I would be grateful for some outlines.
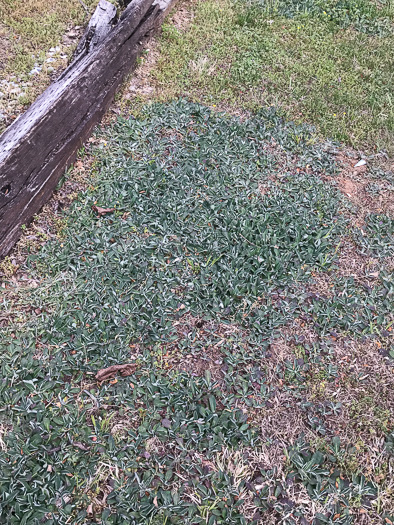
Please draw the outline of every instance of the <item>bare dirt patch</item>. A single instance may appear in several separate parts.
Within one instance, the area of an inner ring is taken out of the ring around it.
[[[184,371],[200,378],[209,372],[213,380],[220,383],[223,376],[227,369],[221,349],[226,340],[234,336],[241,337],[244,335],[243,330],[239,327],[234,325],[203,320],[203,318],[195,317],[190,314],[186,314],[173,323],[174,332],[177,336],[176,340],[164,344],[161,349],[164,366],[170,370]]]
[[[319,339],[318,335],[306,322],[301,319],[295,319],[292,323],[284,327],[280,332],[280,337],[273,339],[270,345],[268,356],[271,364],[272,363],[276,366],[283,363],[286,359],[295,358],[294,347],[300,344],[311,344],[316,343]]]
[[[369,167],[368,163],[360,166],[356,166],[358,160],[355,156],[354,152],[343,152],[337,155],[337,163],[341,168],[340,172],[336,177],[331,179],[338,187],[341,192],[357,207],[357,215],[354,222],[359,227],[363,225],[365,217],[370,214],[381,214],[394,215],[394,202],[391,184],[387,181],[383,179],[375,182],[369,175]]]
[[[160,56],[158,40],[157,36],[152,39],[139,60],[139,66],[133,73],[129,81],[125,83],[119,105],[124,108],[125,105],[138,103],[139,99],[146,101],[150,99],[157,99],[162,95],[164,90],[158,84],[153,77],[152,73],[156,66]],[[169,16],[168,21],[179,31],[186,32],[193,19],[193,13],[190,7],[191,2],[184,2]]]
[[[177,30],[184,32],[187,31],[193,21],[194,15],[190,7],[191,2],[190,2],[179,5],[178,9],[173,13],[169,20]]]
[[[130,101],[135,97],[140,97],[144,99],[151,97],[157,96],[157,88],[150,74],[157,62],[159,55],[157,42],[154,38],[140,59],[140,66],[135,70],[129,83],[125,85],[123,96],[123,101]]]
[[[334,285],[332,277],[329,273],[323,272],[313,272],[312,275],[311,281],[306,284],[305,287],[310,298],[320,300],[325,300],[333,296],[333,291]]]

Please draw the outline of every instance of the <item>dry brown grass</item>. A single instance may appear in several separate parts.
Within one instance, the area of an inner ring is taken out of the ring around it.
[[[337,157],[337,161],[340,168],[340,173],[334,178],[330,180],[338,186],[339,190],[347,197],[356,208],[357,214],[354,218],[354,224],[360,227],[364,224],[365,217],[370,214],[379,214],[394,215],[394,201],[392,195],[392,188],[390,183],[383,179],[379,179],[379,190],[376,195],[372,194],[368,189],[374,182],[368,175],[369,168],[368,164],[361,166],[355,167],[360,157],[352,150],[343,150]],[[393,169],[392,165],[387,168]]]
[[[15,2],[4,0],[0,5],[0,81],[5,82],[0,85],[0,91],[4,93],[0,100],[0,112],[3,116],[0,120],[0,133],[27,108],[64,69],[82,32],[83,26],[87,22],[89,17],[78,0],[63,0],[59,2],[52,0],[28,0],[24,2]],[[85,4],[92,10],[99,0],[85,0]],[[58,48],[56,52],[49,52],[54,47]],[[34,74],[29,74],[33,69],[37,69]]]
[[[205,320],[187,313],[173,323],[174,333],[178,338],[174,341],[161,345],[158,361],[159,365],[168,370],[185,371],[195,376],[204,376],[208,371],[213,380],[220,385],[226,368],[221,347],[226,341],[234,337],[243,338],[246,334],[240,327],[235,325]]]
[[[0,16],[3,23],[12,33],[12,38],[17,41],[25,53],[35,53],[48,50],[46,48],[60,43],[62,36],[70,25],[75,25],[82,24],[87,21],[87,16],[81,4],[78,0],[63,0],[59,2],[56,0],[28,0],[24,2],[17,2],[3,1],[0,6]],[[92,10],[97,3],[97,0],[86,0],[85,4]],[[13,64],[8,64],[8,68],[15,72]]]
[[[331,352],[330,359],[337,366],[338,374],[336,380],[319,379],[320,375],[316,375],[316,365],[311,366],[306,377],[303,393],[304,398],[319,402],[334,401],[342,404],[341,417],[328,416],[326,421],[333,435],[341,435],[345,443],[353,446],[361,443],[372,449],[380,439],[380,446],[387,432],[394,427],[394,377],[393,368],[381,350],[382,344],[378,339],[357,340],[350,337],[338,337],[330,337],[328,344]],[[274,422],[278,421],[275,414],[277,412],[281,418],[284,408],[292,406],[292,410],[288,413],[289,419],[285,425],[279,425],[280,433],[289,426],[290,437],[302,432],[307,432],[297,411],[294,399],[277,374],[285,362],[299,359],[300,347],[323,344],[318,335],[302,321],[296,320],[291,324],[283,329],[279,338],[273,340],[268,354],[269,362],[264,366],[268,383],[274,387],[276,395],[270,402],[270,409],[261,415],[272,435],[276,435],[277,429],[271,428],[269,414]],[[320,388],[316,388],[315,381],[320,381]],[[323,360],[321,366],[325,366]],[[294,431],[295,426],[298,430]]]
[[[356,281],[372,286],[375,284],[382,266],[382,260],[377,259],[361,253],[360,252],[352,239],[348,237],[341,238],[341,243],[337,255],[337,259],[335,263],[335,275],[342,277],[353,277]]]
[[[291,389],[287,388],[283,380],[278,373],[282,370],[286,362],[301,359],[297,351],[298,342],[311,345],[319,340],[316,333],[302,321],[297,319],[292,323],[281,330],[280,337],[273,339],[266,357],[262,360],[261,364],[267,384],[272,392],[267,405],[262,409],[248,410],[249,419],[261,429],[263,439],[272,446],[277,447],[283,451],[289,446],[293,445],[302,434],[308,440],[313,438],[313,434],[305,421],[305,415],[297,404]]]
[[[36,253],[51,239],[60,238],[67,223],[63,215],[64,211],[93,180],[95,158],[89,152],[89,145],[93,143],[93,139],[85,146],[87,153],[82,160],[77,160],[72,168],[68,173],[63,185],[56,191],[40,213],[36,215],[31,224],[23,230],[22,236],[10,254],[0,262],[0,329],[12,325],[21,326],[33,317],[41,314],[34,301],[34,293],[37,288],[43,289],[51,286],[51,281],[45,282],[37,280],[26,267],[26,259],[29,254]]]
[[[9,33],[7,29],[4,25],[0,23],[0,71],[5,69],[7,63],[11,57],[11,45]]]
[[[339,437],[344,451],[340,467],[347,477],[361,473],[380,486],[379,511],[371,510],[367,512],[361,508],[354,510],[355,524],[380,524],[381,512],[394,513],[394,457],[389,455],[385,448],[385,435],[394,428],[394,370],[389,361],[379,351],[382,344],[377,340],[358,340],[348,337],[329,338],[330,362],[338,366],[337,378],[328,379],[320,374],[325,365],[324,360],[310,366],[303,383],[298,385],[280,377],[286,363],[299,360],[300,348],[327,344],[301,320],[296,320],[281,330],[279,337],[272,341],[266,358],[262,362],[266,379],[272,395],[263,409],[243,408],[248,414],[248,421],[261,429],[261,435],[267,444],[258,452],[263,461],[265,470],[278,469],[273,480],[278,481],[284,469],[284,452],[301,438],[313,448],[321,450],[328,446],[333,436]],[[323,415],[327,435],[319,437],[309,424],[307,415],[302,408],[301,400],[322,407],[328,402],[339,403],[341,407],[339,413]],[[303,486],[296,483],[288,489],[292,494],[290,499],[304,509],[304,516],[310,520],[318,512],[324,511],[324,507],[311,500]],[[277,523],[278,516],[274,512],[262,515],[261,523]],[[251,517],[254,506],[246,499],[244,512]]]
[[[147,48],[139,60],[139,66],[124,84],[118,101],[117,106],[127,113],[130,108],[137,109],[144,103],[162,98],[165,91],[155,80],[153,74],[160,56],[158,43],[159,37],[155,36],[150,42]],[[186,32],[193,20],[193,12],[190,7],[195,0],[191,0],[179,3],[177,9],[172,11],[166,21],[170,23],[181,32]]]
[[[88,479],[84,491],[90,501],[86,508],[87,515],[91,518],[96,518],[96,516],[100,516],[103,510],[107,506],[106,501],[108,496],[113,490],[116,482],[121,483],[124,476],[116,463],[111,463],[109,459],[100,461],[96,470],[95,474]]]
[[[317,512],[325,512],[324,506],[311,499],[306,489],[302,484],[290,481],[287,475],[286,463],[287,459],[281,444],[273,444],[260,447],[243,447],[235,451],[226,447],[207,460],[203,454],[197,452],[193,454],[192,461],[203,466],[214,472],[222,471],[231,476],[233,486],[239,493],[239,499],[243,500],[240,510],[248,522],[253,522],[259,525],[276,525],[285,521],[286,516],[278,514],[273,508],[278,501],[275,492],[279,482],[286,490],[285,500],[298,508],[302,507],[305,521],[295,518],[295,523],[302,525],[306,523],[311,523]],[[255,497],[259,495],[263,488],[269,492],[266,501],[273,509],[266,512],[256,511]],[[190,500],[198,505],[202,503],[200,496],[191,490],[186,490],[186,495]],[[262,470],[266,472],[264,478],[260,475]]]
[[[341,403],[343,408],[340,418],[333,419],[331,422],[334,433],[338,432],[348,444],[364,446],[372,452],[378,441],[382,447],[385,435],[394,425],[394,379],[393,368],[379,352],[380,341],[358,341],[350,338],[337,341],[333,348],[339,375],[338,380],[332,383],[327,383],[324,393],[324,399],[330,399]],[[362,458],[368,463],[367,455]]]

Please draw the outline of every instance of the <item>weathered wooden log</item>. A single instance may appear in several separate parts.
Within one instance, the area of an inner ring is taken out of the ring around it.
[[[100,1],[77,47],[73,56],[74,62],[77,58],[81,58],[93,50],[105,37],[108,34],[116,20],[117,14],[116,7],[106,0],[100,0]]]
[[[90,33],[95,44],[86,46],[87,39],[83,39],[85,46],[66,70],[32,105],[27,111],[8,128],[0,138],[0,257],[7,255],[20,236],[22,225],[27,224],[51,196],[64,170],[72,163],[79,148],[89,135],[94,125],[96,125],[111,102],[118,86],[133,67],[144,43],[160,24],[174,0],[165,0],[155,4],[152,0],[132,0],[123,13],[116,25],[109,27],[114,20],[108,15],[112,10],[106,7],[106,24],[94,22],[91,26],[97,28]],[[98,9],[105,4],[101,1]]]

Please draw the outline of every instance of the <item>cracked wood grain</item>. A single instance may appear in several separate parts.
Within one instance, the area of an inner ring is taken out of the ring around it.
[[[128,5],[115,25],[113,6],[105,0],[101,0],[81,42],[81,47],[75,59],[58,79],[31,105],[29,109],[8,128],[0,138],[0,258],[8,254],[20,236],[22,225],[27,224],[49,199],[66,168],[74,161],[79,148],[89,136],[93,127],[97,124],[110,104],[119,85],[136,64],[136,60],[145,42],[160,25],[173,0],[157,2],[150,0],[134,0]]]

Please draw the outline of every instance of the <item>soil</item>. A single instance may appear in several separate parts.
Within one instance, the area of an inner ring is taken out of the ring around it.
[[[368,160],[363,166],[356,166],[360,158],[355,155],[354,151],[349,150],[340,153],[337,157],[337,161],[342,170],[335,178],[331,178],[331,181],[338,186],[339,190],[354,204],[357,210],[357,217],[355,220],[355,225],[361,227],[364,223],[365,217],[370,214],[385,214],[390,216],[394,216],[394,203],[392,197],[392,184],[387,180],[381,179],[374,181],[369,174]],[[394,166],[387,166],[386,169],[394,169]]]

